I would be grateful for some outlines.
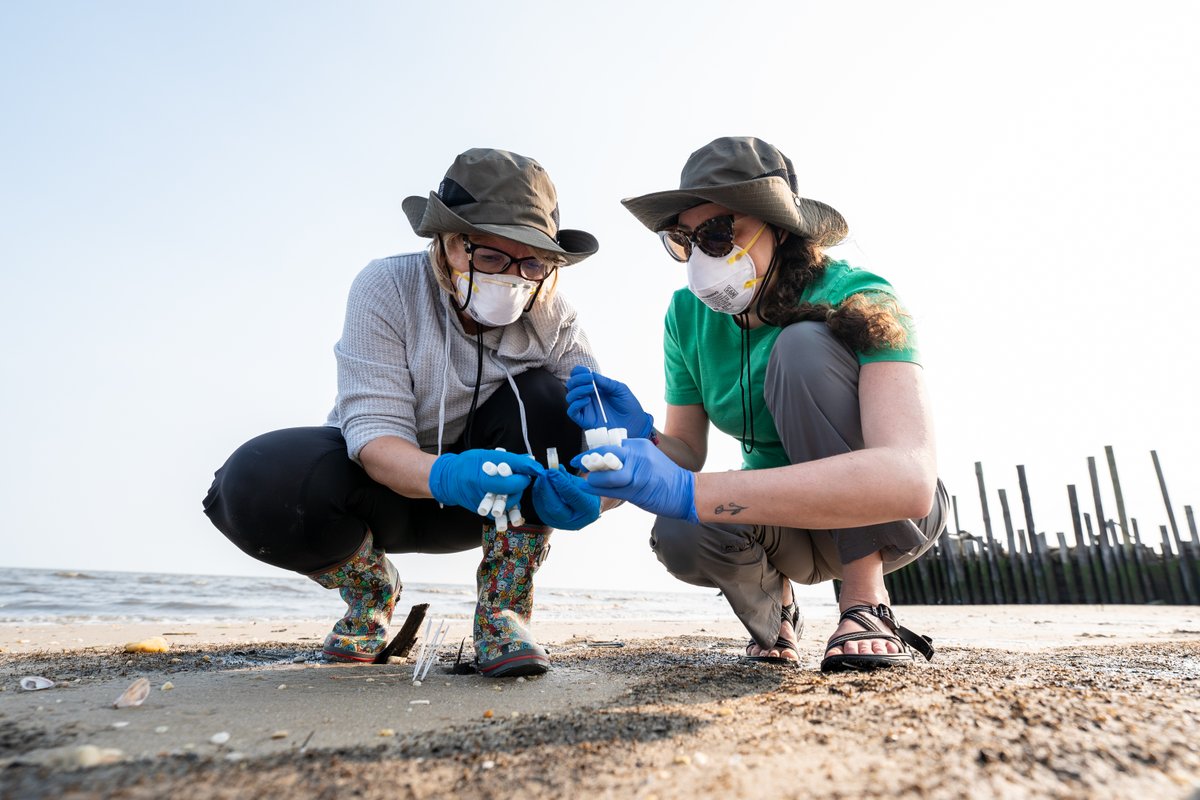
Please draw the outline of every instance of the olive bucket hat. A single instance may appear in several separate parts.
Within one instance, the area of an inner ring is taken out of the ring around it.
[[[440,233],[491,234],[561,255],[567,264],[576,263],[598,251],[598,243],[595,237],[583,230],[559,229],[559,210],[555,188],[544,168],[535,160],[507,151],[488,148],[475,148],[460,154],[447,171],[436,192],[431,192],[428,197],[410,196],[403,201],[402,207],[416,235],[429,238]]]
[[[682,170],[679,189],[657,192],[622,200],[622,204],[643,224],[652,231],[658,232],[676,223],[680,212],[708,202],[715,203],[809,238],[825,248],[843,241],[848,233],[848,226],[841,214],[827,204],[798,196],[796,175],[791,160],[772,145],[753,137],[721,137],[692,153]]]

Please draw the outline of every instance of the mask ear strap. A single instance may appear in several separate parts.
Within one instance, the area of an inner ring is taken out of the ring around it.
[[[746,245],[735,252],[727,258],[727,263],[732,264],[739,260],[746,255],[767,228],[768,224],[764,222],[760,228]]]
[[[544,279],[537,283],[537,287],[531,295],[530,299],[524,307],[521,313],[525,313],[531,310],[539,294],[546,279]]]
[[[474,278],[475,272],[472,259],[468,256],[468,289],[465,300],[459,305],[456,291],[451,292],[451,301],[459,312],[465,312],[470,302],[472,296],[475,283]],[[439,245],[442,251],[443,258],[449,269],[449,260],[444,239],[439,235]],[[450,269],[452,277],[454,270]],[[453,285],[453,276],[451,280]]]
[[[754,301],[755,313],[763,322],[768,322],[762,316],[762,304],[765,294],[770,290],[770,281],[779,261],[780,246],[787,235],[785,231],[772,227],[775,246],[768,268],[760,282],[761,286]]]

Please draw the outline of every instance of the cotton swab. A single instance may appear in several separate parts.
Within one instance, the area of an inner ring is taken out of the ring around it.
[[[595,374],[593,373],[593,387],[597,402],[605,429],[608,426],[607,419],[595,379]]]
[[[420,680],[417,668],[421,664],[426,648],[432,623],[432,617],[427,622],[424,635],[422,638],[421,647],[418,654],[417,663],[414,668],[413,681],[415,683]]]
[[[420,680],[424,680],[427,675],[429,670],[436,659],[436,648],[441,645],[449,628],[444,621],[442,621],[431,645],[429,655],[420,676]]]

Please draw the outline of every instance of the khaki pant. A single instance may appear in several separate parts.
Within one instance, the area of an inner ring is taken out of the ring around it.
[[[658,558],[673,576],[690,584],[720,589],[736,614],[759,645],[768,648],[777,640],[782,611],[781,592],[783,577],[800,584],[814,584],[842,576],[842,565],[880,551],[887,573],[911,563],[932,545],[945,528],[949,497],[939,479],[932,512],[922,520],[905,520],[841,530],[811,530],[765,525],[691,523],[659,516],[653,528],[650,543]],[[801,463],[864,448],[858,398],[859,365],[853,353],[833,337],[823,322],[801,322],[785,328],[776,340],[765,375],[764,397],[791,463]]]

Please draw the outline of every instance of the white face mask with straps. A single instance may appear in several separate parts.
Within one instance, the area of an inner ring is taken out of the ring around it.
[[[720,257],[711,256],[694,247],[688,259],[687,266],[689,288],[705,305],[717,312],[735,315],[745,311],[752,299],[759,279],[749,251],[767,227],[764,222],[745,247],[735,249],[726,256]]]
[[[476,322],[489,327],[505,326],[517,320],[524,311],[538,284],[514,275],[482,273],[475,271],[473,287],[468,273],[456,273],[455,286],[459,306],[466,305],[465,310]]]

